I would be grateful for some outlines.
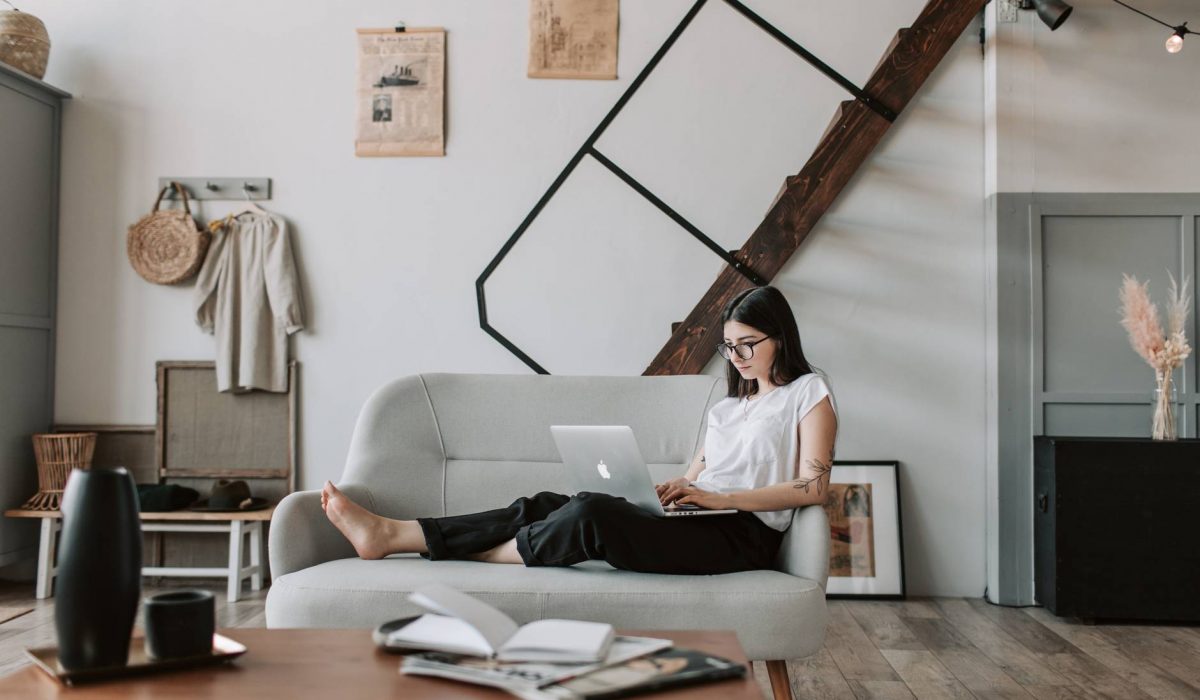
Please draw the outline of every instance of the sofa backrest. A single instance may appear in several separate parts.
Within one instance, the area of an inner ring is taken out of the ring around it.
[[[635,376],[585,376],[430,373],[404,377],[384,385],[369,398],[360,414],[352,438],[343,483],[361,484],[370,490],[374,511],[389,517],[408,519],[466,513],[506,506],[517,498],[543,491],[570,492],[549,425],[629,425],[656,482],[682,475],[703,443],[709,408],[726,395],[726,379],[711,375]]]

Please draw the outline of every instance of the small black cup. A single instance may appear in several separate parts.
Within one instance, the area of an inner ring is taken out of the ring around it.
[[[150,657],[159,660],[202,655],[211,652],[215,627],[215,601],[213,593],[203,590],[188,589],[161,593],[144,598],[144,626],[147,652]]]

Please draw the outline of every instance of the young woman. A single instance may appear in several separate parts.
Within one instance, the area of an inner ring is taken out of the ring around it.
[[[748,289],[729,302],[722,314],[724,341],[716,349],[727,361],[728,395],[710,408],[705,443],[683,476],[655,486],[661,502],[737,510],[738,514],[666,518],[651,514],[621,498],[585,491],[570,497],[548,491],[520,498],[505,508],[459,516],[397,520],[375,515],[349,499],[329,481],[323,488],[322,505],[331,522],[349,539],[362,559],[378,559],[393,553],[418,553],[427,559],[465,559],[532,566],[567,566],[590,559],[602,559],[618,569],[660,573],[713,574],[771,567],[795,508],[824,502],[832,466],[837,428],[836,405],[826,379],[812,370],[803,353],[795,320],[784,295],[772,286]]]

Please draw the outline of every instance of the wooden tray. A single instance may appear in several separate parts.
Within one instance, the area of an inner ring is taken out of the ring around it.
[[[140,636],[131,639],[128,665],[72,671],[65,670],[59,663],[57,647],[44,647],[25,650],[26,655],[42,670],[60,682],[69,685],[89,681],[124,677],[228,662],[248,651],[245,646],[221,634],[213,634],[213,649],[208,654],[160,660],[150,658],[145,648],[145,638]]]

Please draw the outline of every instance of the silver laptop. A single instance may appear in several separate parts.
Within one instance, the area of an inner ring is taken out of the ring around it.
[[[627,426],[567,426],[551,425],[551,431],[568,473],[569,483],[575,492],[587,491],[618,496],[654,514],[667,517],[737,513],[736,509],[707,509],[693,505],[680,505],[662,506],[657,494],[647,466],[640,452],[631,428]]]

